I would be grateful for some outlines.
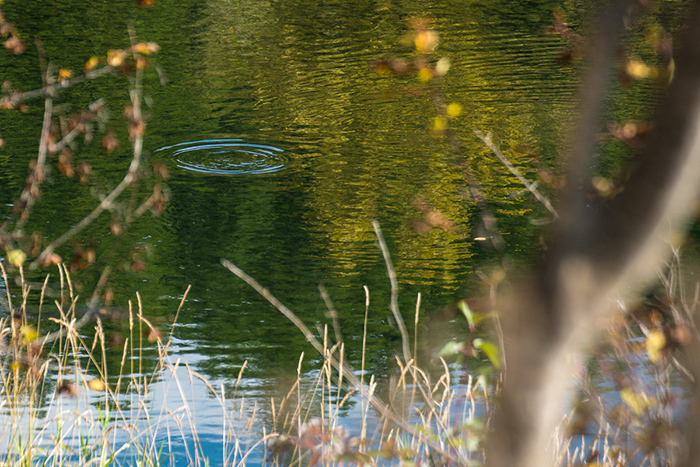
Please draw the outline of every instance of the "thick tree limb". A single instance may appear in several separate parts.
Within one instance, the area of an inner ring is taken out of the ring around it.
[[[489,465],[539,467],[553,464],[547,446],[566,406],[565,396],[571,372],[571,358],[591,341],[596,331],[595,322],[615,311],[615,301],[640,289],[652,279],[669,252],[673,234],[682,230],[696,199],[700,177],[700,29],[692,26],[686,33],[677,63],[677,73],[656,116],[654,133],[635,162],[635,168],[622,193],[607,203],[589,201],[583,189],[590,177],[591,157],[607,86],[605,81],[618,49],[618,36],[634,2],[624,2],[616,13],[605,15],[585,86],[582,113],[574,146],[566,193],[559,211],[562,218],[555,228],[553,245],[536,278],[514,294],[511,314],[506,321],[505,342],[509,365],[500,405],[496,415],[495,432],[487,459]],[[700,24],[700,1],[696,1],[690,25]],[[697,463],[700,456],[695,453],[690,459]],[[698,440],[689,441],[689,446],[698,446]]]

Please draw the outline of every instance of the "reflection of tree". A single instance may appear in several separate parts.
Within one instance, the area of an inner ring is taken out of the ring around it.
[[[471,240],[479,234],[476,212],[465,194],[463,175],[446,156],[446,142],[427,131],[434,113],[427,88],[412,78],[384,79],[371,72],[371,61],[396,49],[406,17],[433,13],[443,37],[439,50],[452,60],[452,68],[442,81],[447,98],[462,103],[466,111],[453,125],[493,208],[510,251],[532,257],[538,230],[527,217],[541,218],[542,209],[511,195],[522,188],[473,134],[473,130],[493,131],[503,152],[533,180],[535,170],[531,158],[556,169],[563,123],[571,120],[574,69],[557,64],[553,58],[565,42],[543,30],[552,23],[552,4],[493,2],[468,5],[439,2],[417,6],[367,2],[327,5],[322,2],[179,2],[141,12],[110,5],[63,4],[69,16],[59,22],[24,2],[5,0],[9,15],[27,15],[29,37],[64,37],[83,47],[86,55],[73,63],[80,68],[91,53],[124,45],[124,19],[134,20],[138,34],[160,43],[168,52],[159,59],[170,84],[145,89],[154,102],[146,145],[156,159],[160,147],[214,134],[281,140],[292,160],[292,169],[263,181],[190,176],[172,170],[172,203],[161,222],[135,223],[119,255],[129,256],[135,240],[151,255],[144,274],[119,276],[115,289],[120,301],[139,289],[150,314],[171,314],[186,284],[193,283],[191,316],[177,332],[199,344],[201,353],[211,357],[207,370],[212,375],[233,376],[248,354],[257,360],[253,369],[294,367],[296,357],[306,344],[243,285],[222,281],[217,260],[224,255],[270,286],[308,322],[325,321],[324,308],[314,288],[319,281],[326,282],[339,309],[347,339],[360,335],[364,298],[360,286],[372,283],[373,330],[378,334],[395,335],[386,320],[387,287],[382,263],[369,220],[379,219],[387,234],[403,290],[402,310],[412,309],[417,291],[435,308],[452,300],[470,273],[492,257]],[[57,231],[69,225],[89,208],[90,194],[84,189],[57,179],[56,193],[74,200],[71,211],[58,219]],[[2,124],[8,147],[22,147],[12,134],[31,140],[39,132],[33,108],[27,114]],[[125,82],[115,79],[91,85],[84,94],[70,96],[86,103],[96,94],[107,95],[116,120],[127,96],[116,97]],[[414,202],[417,196],[455,224],[453,231],[434,228],[419,236],[413,227],[425,218]],[[649,86],[634,85],[633,94],[615,109],[615,119],[632,117],[647,104]],[[123,158],[104,159],[97,151],[83,154],[108,174],[115,173]],[[385,338],[371,342],[379,366],[392,351]],[[5,160],[13,175],[26,172],[26,161]],[[48,51],[52,60],[69,61],[60,45]],[[88,234],[99,239],[107,235],[108,219]],[[18,67],[16,80],[31,83],[29,68]],[[52,219],[52,208],[37,213],[41,221]],[[241,313],[239,303],[252,305]],[[633,41],[634,51],[645,46]]]

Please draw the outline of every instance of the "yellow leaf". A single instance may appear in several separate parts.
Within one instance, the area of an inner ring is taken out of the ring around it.
[[[88,382],[88,387],[93,390],[96,391],[101,392],[105,390],[106,386],[104,382],[102,380],[98,378],[94,378]]]
[[[8,261],[13,265],[17,267],[21,266],[27,258],[26,254],[21,250],[15,249],[8,252],[7,257]]]
[[[418,77],[419,81],[423,82],[427,82],[431,80],[433,76],[433,74],[430,68],[421,68],[418,72]]]
[[[651,362],[655,364],[660,362],[662,358],[662,351],[666,344],[666,339],[664,334],[660,331],[654,331],[647,337],[646,344],[646,351]]]
[[[646,409],[649,405],[645,397],[641,394],[636,393],[632,390],[628,388],[620,390],[620,397],[623,402],[630,407],[631,410],[637,415],[641,415]]]
[[[135,51],[144,55],[149,55],[149,54],[157,52],[159,50],[159,46],[157,44],[153,43],[139,43],[134,46]]]
[[[73,75],[72,71],[71,71],[67,69],[60,69],[59,72],[59,81],[60,81],[71,78]]]
[[[120,66],[123,63],[126,56],[125,52],[122,50],[108,50],[107,55],[107,61],[109,65],[116,67]]]
[[[92,70],[99,64],[99,60],[96,56],[92,56],[87,62],[85,66],[85,72],[88,72]]]
[[[20,327],[20,332],[23,337],[23,342],[25,345],[38,338],[38,334],[34,326],[30,325],[25,325]]]
[[[443,117],[436,117],[433,119],[432,130],[435,132],[440,133],[444,131],[447,127],[447,119]]]
[[[629,77],[634,79],[639,80],[647,78],[652,78],[656,77],[657,73],[655,69],[638,60],[630,60],[625,67],[625,71]]]
[[[437,46],[439,41],[439,36],[437,32],[432,30],[423,30],[417,32],[414,39],[415,44],[417,52],[423,54],[432,53]]]
[[[446,111],[449,117],[454,118],[460,116],[463,112],[463,108],[461,104],[457,103],[450,103],[447,107]]]

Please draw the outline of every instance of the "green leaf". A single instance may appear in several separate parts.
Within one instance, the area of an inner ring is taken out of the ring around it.
[[[500,351],[498,347],[492,343],[482,339],[478,338],[473,341],[474,347],[484,352],[493,365],[496,369],[500,369],[501,367]]]
[[[445,357],[454,355],[462,353],[465,347],[465,343],[463,342],[450,341],[446,344],[443,347],[437,355],[441,357]]]
[[[478,318],[470,308],[465,300],[458,301],[458,306],[461,311],[467,320],[470,326],[471,327],[475,326],[478,321]]]

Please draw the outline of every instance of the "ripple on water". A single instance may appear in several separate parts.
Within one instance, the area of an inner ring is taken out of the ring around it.
[[[161,148],[157,151],[172,151],[172,156],[175,160],[179,168],[200,173],[222,175],[244,175],[267,174],[284,170],[287,166],[282,149],[270,145],[248,142],[241,139],[205,139],[196,141],[186,142]]]

